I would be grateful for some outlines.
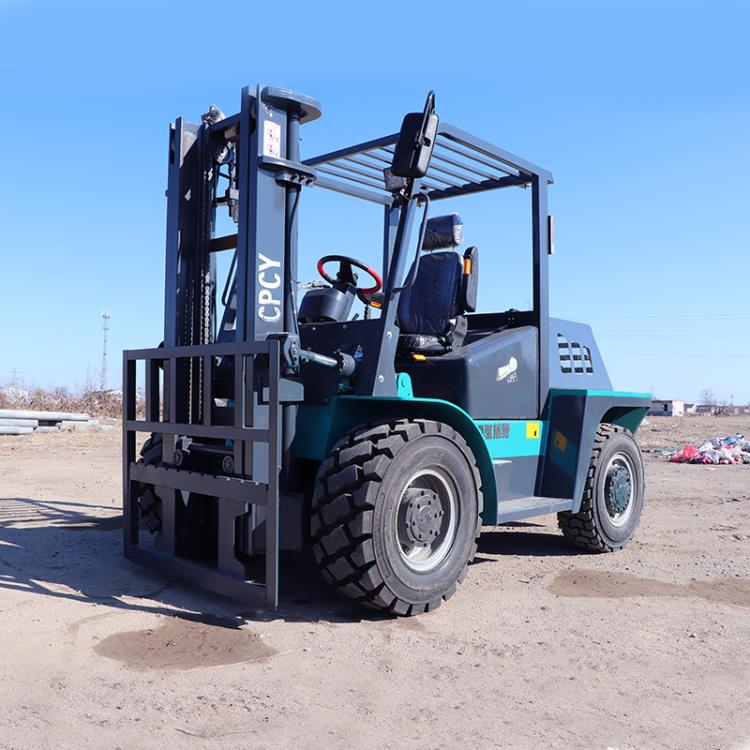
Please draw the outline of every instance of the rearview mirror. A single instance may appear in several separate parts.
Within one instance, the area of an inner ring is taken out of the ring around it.
[[[422,177],[426,174],[429,166],[436,138],[439,119],[435,111],[435,97],[434,92],[430,91],[427,97],[423,113],[409,113],[404,118],[392,162],[391,171],[394,176],[414,179]]]

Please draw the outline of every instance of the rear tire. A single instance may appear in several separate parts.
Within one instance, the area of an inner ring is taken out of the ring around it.
[[[461,435],[446,424],[421,419],[395,421],[353,430],[338,442],[320,468],[311,507],[310,526],[313,552],[324,579],[337,588],[340,593],[365,605],[401,615],[411,615],[435,609],[456,590],[476,552],[481,523],[482,498],[480,477],[473,454]]]
[[[580,510],[576,514],[569,511],[558,513],[558,524],[564,536],[577,547],[594,552],[611,552],[623,548],[633,537],[641,517],[645,486],[643,460],[639,447],[630,431],[617,425],[604,423],[599,426],[595,438]]]

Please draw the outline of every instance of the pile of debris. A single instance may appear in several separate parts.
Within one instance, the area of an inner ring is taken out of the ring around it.
[[[713,438],[698,446],[687,444],[681,451],[668,453],[667,458],[670,462],[681,463],[722,465],[741,464],[750,464],[750,441],[746,441],[743,435],[736,434],[723,439]]]
[[[22,410],[0,410],[0,435],[18,435],[29,434],[33,432],[56,432],[62,430],[86,429],[92,424],[89,415],[84,413],[75,413],[40,411]]]

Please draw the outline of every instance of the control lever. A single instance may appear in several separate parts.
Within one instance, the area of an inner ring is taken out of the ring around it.
[[[299,350],[298,352],[300,361],[315,364],[332,369],[337,369],[342,375],[347,376],[352,375],[357,364],[351,355],[341,352],[336,352],[336,357],[331,357],[307,350]]]
[[[300,349],[299,344],[299,338],[292,334],[284,334],[282,342],[282,356],[285,371],[289,374],[298,371],[300,362],[306,362],[337,370],[344,376],[348,377],[353,374],[356,368],[356,362],[353,356],[340,351],[331,356],[321,354],[308,350]]]

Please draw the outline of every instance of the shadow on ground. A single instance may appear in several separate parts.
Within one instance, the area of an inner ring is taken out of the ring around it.
[[[548,530],[540,524],[528,523],[517,523],[484,529],[479,540],[478,551],[480,555],[516,556],[535,557],[563,556],[570,557],[587,553],[572,546],[558,530]],[[546,529],[542,531],[528,530],[534,528]]]
[[[377,621],[390,618],[378,612],[371,612],[335,594],[321,579],[310,557],[305,554],[283,554],[281,560],[280,606],[276,612],[246,611],[241,604],[176,580],[171,580],[125,559],[122,554],[121,515],[111,515],[112,508],[68,501],[45,501],[28,498],[0,498],[0,590],[14,591],[103,605],[122,610],[167,615],[212,626],[236,629],[246,622],[280,619],[302,622],[326,621],[339,622]],[[575,553],[559,535],[526,530],[536,524],[517,524],[508,528],[491,528],[482,533],[477,563],[495,561],[485,555],[570,555]]]
[[[46,501],[28,498],[0,498],[0,591],[18,591],[37,595],[98,604],[123,610],[167,615],[225,628],[238,628],[247,621],[265,621],[280,618],[291,621],[311,622],[321,620],[335,622],[384,619],[385,615],[367,610],[338,596],[322,580],[309,557],[301,554],[283,554],[280,562],[281,570],[280,608],[275,612],[247,611],[242,604],[180,581],[167,578],[153,571],[130,562],[122,554],[122,520],[120,515],[111,515],[112,507],[58,500]]]

